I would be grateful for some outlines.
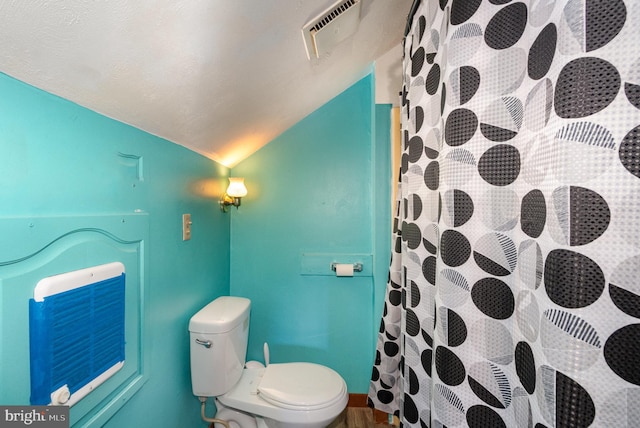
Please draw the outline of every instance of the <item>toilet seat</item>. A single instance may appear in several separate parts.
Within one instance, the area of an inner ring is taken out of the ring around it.
[[[343,379],[338,375],[338,384],[334,384],[335,379],[333,374],[319,370],[323,374],[334,380],[329,382],[335,385],[334,396],[323,404],[321,399],[309,401],[310,392],[303,394],[307,399],[307,406],[300,404],[300,400],[285,399],[280,401],[273,398],[269,401],[268,397],[286,397],[286,388],[274,388],[279,391],[285,390],[285,395],[268,395],[274,391],[269,379],[275,374],[289,373],[289,383],[291,374],[296,372],[278,368],[278,364],[270,364],[277,370],[271,370],[266,382],[262,384],[263,379],[266,372],[266,368],[245,368],[239,382],[228,392],[215,398],[226,407],[264,418],[278,421],[285,426],[303,427],[308,426],[326,426],[340,414],[346,406],[348,401],[348,395],[346,385]],[[310,376],[304,375],[297,377],[299,381],[309,380],[309,385],[316,385],[316,381]],[[266,393],[258,390],[261,385]],[[307,367],[314,373],[316,368]],[[285,366],[299,363],[284,363]],[[334,373],[331,369],[324,368]]]
[[[265,401],[282,408],[293,410],[316,410],[330,406],[341,400],[346,388],[343,379],[334,371],[327,367],[313,363],[298,362],[294,363],[272,364],[267,366],[257,388],[258,393]]]

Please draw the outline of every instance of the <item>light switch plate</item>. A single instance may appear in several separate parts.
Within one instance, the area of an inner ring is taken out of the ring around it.
[[[192,223],[190,214],[183,214],[182,219],[183,242],[191,239],[191,227]]]

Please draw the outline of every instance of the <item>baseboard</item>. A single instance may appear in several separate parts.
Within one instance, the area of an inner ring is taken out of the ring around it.
[[[347,406],[350,407],[367,407],[367,404],[368,398],[367,394],[358,394],[350,393],[348,402]]]
[[[354,394],[350,393],[348,402],[347,407],[368,407],[368,398],[367,394]],[[389,420],[389,415],[386,413],[376,409],[372,409],[374,419],[374,423],[387,424]]]

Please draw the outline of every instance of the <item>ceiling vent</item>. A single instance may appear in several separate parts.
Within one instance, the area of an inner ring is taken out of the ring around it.
[[[361,0],[340,0],[304,26],[302,30],[307,55],[308,59],[315,58],[319,58],[324,54],[329,52],[337,45],[355,32],[358,26],[360,18]]]

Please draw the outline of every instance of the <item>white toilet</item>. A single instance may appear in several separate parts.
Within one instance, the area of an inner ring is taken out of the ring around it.
[[[216,418],[228,421],[233,428],[325,428],[346,408],[348,398],[346,384],[339,374],[327,367],[317,364],[300,362],[296,363],[268,364],[265,368],[255,364],[245,368],[250,312],[250,299],[224,296],[211,302],[192,317],[189,324],[190,338],[192,388],[195,396],[202,397],[215,397],[217,410]]]

